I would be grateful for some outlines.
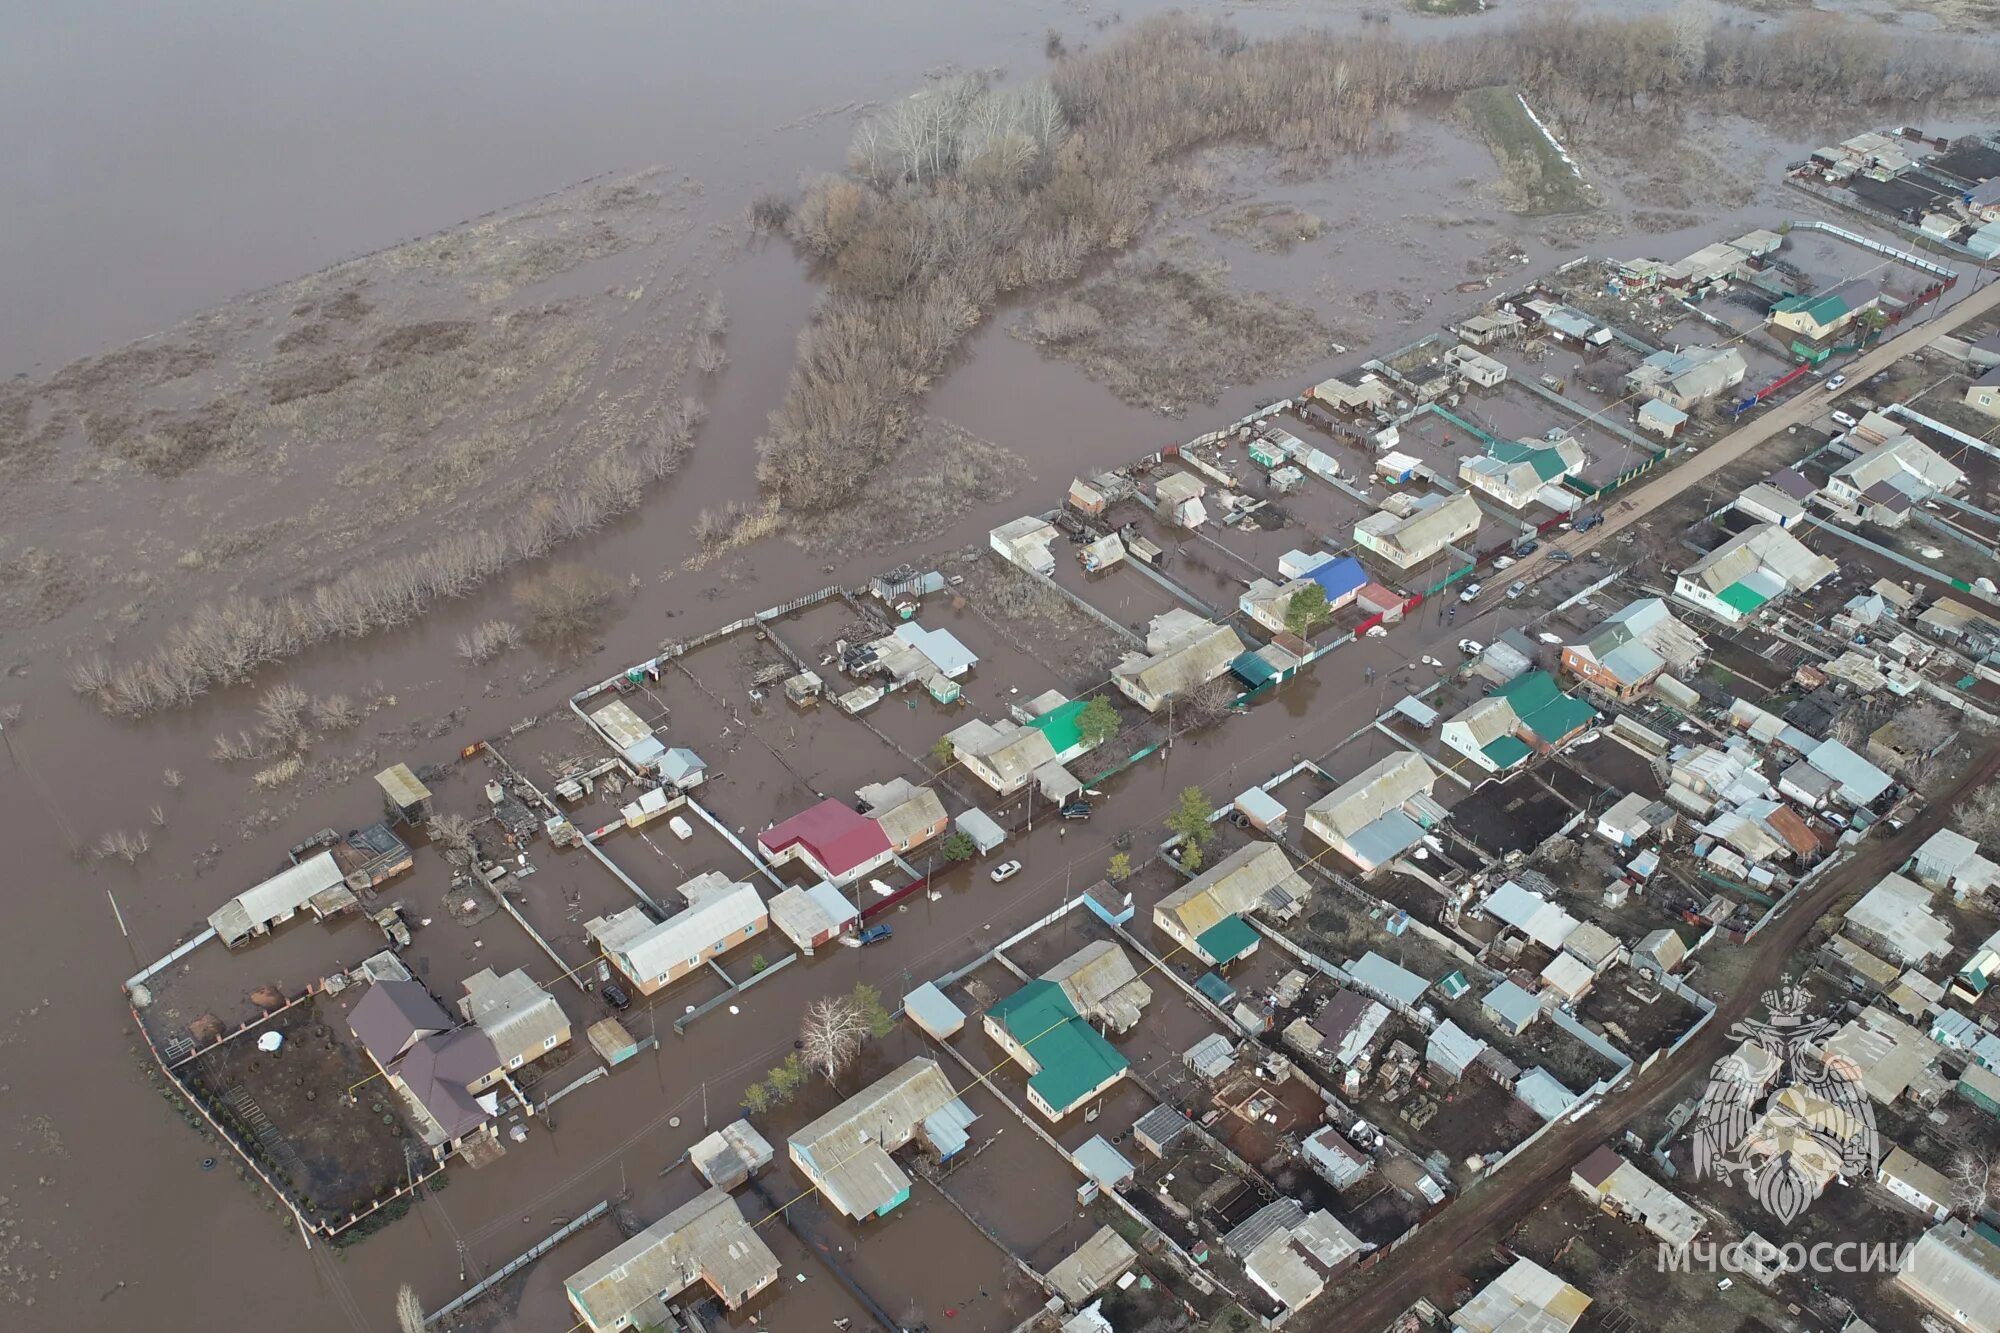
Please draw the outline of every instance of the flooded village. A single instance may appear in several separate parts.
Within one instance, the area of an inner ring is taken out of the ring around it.
[[[1678,224],[1503,245],[1508,221],[1467,228],[1455,266],[1410,251],[1392,310],[1354,299],[1373,244],[1350,241],[1339,292],[1305,298],[1319,220],[1274,206],[1210,224],[1300,305],[1230,308],[1204,266],[1171,241],[1086,269],[974,335],[901,453],[854,500],[786,520],[799,475],[717,438],[783,386],[795,324],[835,318],[803,282],[765,327],[737,317],[740,218],[705,224],[703,193],[657,175],[597,182],[421,245],[422,264],[463,267],[493,315],[445,326],[382,294],[413,251],[309,289],[279,288],[209,326],[240,349],[276,339],[273,354],[185,372],[202,389],[307,357],[326,380],[214,426],[233,443],[193,445],[186,404],[61,374],[21,408],[45,444],[66,430],[160,482],[270,439],[352,510],[258,515],[269,545],[230,546],[255,490],[216,485],[186,516],[212,527],[157,587],[207,604],[95,616],[62,706],[131,751],[80,763],[33,697],[0,713],[25,840],[18,944],[50,989],[24,1001],[6,1035],[19,1168],[0,1186],[0,1297],[10,1326],[1240,1333],[1258,1327],[1565,1333],[1629,1329],[2000,1330],[2000,119],[1877,122],[1855,111],[1821,145],[1775,153],[1753,203],[1691,203]],[[1586,185],[1549,113],[1519,95],[1470,103],[1463,144],[1489,150],[1507,184],[1496,217],[1591,217],[1640,185]],[[503,412],[464,449],[506,479],[483,492],[446,466],[461,457],[335,461],[344,432],[419,415],[428,431],[497,393]],[[144,560],[148,490],[121,490],[71,608],[147,590],[104,571]],[[93,1064],[119,1063],[118,1039],[54,1021],[71,1006],[115,1007],[123,1055],[116,1127],[71,1111]],[[1207,344],[1152,382],[1133,347],[1214,334],[1266,373],[1236,380]],[[1482,5],[1343,14],[1358,27],[1489,21]],[[101,945],[55,956],[55,917],[90,918]],[[261,557],[341,571],[325,583],[245,574]],[[1196,181],[1159,206],[1185,223],[1220,207]],[[135,1154],[148,1169],[113,1190],[71,1181]],[[370,590],[361,559],[407,559],[405,585]],[[418,550],[418,509],[449,515],[448,543]],[[194,667],[193,646],[227,642],[241,669]],[[1134,300],[1179,308],[1192,326],[1131,316]]]

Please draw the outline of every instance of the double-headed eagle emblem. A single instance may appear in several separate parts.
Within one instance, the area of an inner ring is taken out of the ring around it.
[[[1876,1164],[1877,1142],[1872,1108],[1858,1068],[1848,1059],[1823,1047],[1830,1020],[1812,1013],[1810,995],[1788,978],[1763,996],[1766,1020],[1743,1019],[1731,1028],[1738,1047],[1716,1062],[1694,1121],[1693,1161],[1696,1178],[1709,1177],[1744,1184],[1781,1223],[1790,1224],[1810,1206],[1831,1178],[1869,1178]]]

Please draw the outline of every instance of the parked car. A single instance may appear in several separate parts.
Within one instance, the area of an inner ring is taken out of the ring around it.
[[[1483,651],[1483,645],[1473,638],[1463,638],[1458,643],[1459,650],[1469,656],[1479,656]]]
[[[888,940],[893,936],[893,928],[887,924],[878,924],[864,928],[859,932],[857,937],[861,946],[868,946]]]
[[[1516,581],[1506,589],[1506,598],[1511,599],[1517,598],[1525,592],[1529,586],[1526,581]]]
[[[1580,516],[1575,521],[1574,530],[1580,533],[1586,532],[1603,523],[1605,517],[1600,511]]]
[[[1858,420],[1846,412],[1837,410],[1831,414],[1832,420],[1841,427],[1850,429],[1856,426]]]
[[[1495,570],[1504,570],[1512,566],[1516,561],[1515,557],[1507,555],[1502,555],[1493,560]]]
[[[1843,387],[1847,381],[1847,377],[1843,374],[1835,374],[1825,381],[1825,386],[1828,392],[1836,391]]]
[[[1483,590],[1483,584],[1476,582],[1467,585],[1460,593],[1459,600],[1463,603],[1468,603],[1476,600]]]
[[[1060,815],[1064,820],[1081,819],[1089,819],[1092,809],[1087,801],[1077,800],[1064,804],[1060,809]]]
[[[1552,563],[1565,564],[1572,562],[1575,558],[1570,552],[1559,550],[1552,550],[1548,558]]]
[[[991,880],[996,883],[1003,882],[1018,874],[1024,868],[1019,860],[1009,860],[994,868],[990,875]]]
[[[620,1011],[627,1010],[631,1003],[631,997],[622,987],[615,983],[604,983],[599,990],[603,999],[614,1008]]]
[[[1538,540],[1530,539],[1519,544],[1515,548],[1515,555],[1519,558],[1524,558],[1533,554],[1540,549]]]

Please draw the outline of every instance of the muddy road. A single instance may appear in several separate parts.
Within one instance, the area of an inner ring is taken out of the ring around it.
[[[1223,796],[1334,743],[1388,696],[1391,669],[1457,637],[1451,624],[1426,618],[1387,641],[1362,643],[1276,701],[1122,779],[1110,827],[1041,826],[1018,852],[1030,870],[1002,891],[968,875],[899,915],[893,948],[828,953],[756,990],[740,1016],[712,1015],[604,1088],[585,1091],[495,1169],[466,1173],[390,1232],[337,1255],[311,1250],[178,1119],[152,1087],[116,982],[187,935],[218,902],[270,872],[302,837],[374,818],[376,767],[447,760],[467,743],[556,712],[568,692],[680,638],[829,582],[855,583],[914,552],[884,523],[877,550],[805,550],[775,541],[702,564],[691,532],[701,509],[753,494],[751,445],[776,398],[818,288],[788,248],[746,241],[739,220],[753,197],[839,163],[859,110],[906,93],[938,67],[1036,69],[1051,26],[1074,44],[1099,40],[1109,9],[1021,0],[964,11],[900,1],[866,10],[765,5],[586,13],[551,42],[541,11],[525,5],[265,12],[240,22],[84,5],[6,19],[0,101],[17,127],[0,151],[14,188],[0,204],[0,367],[34,377],[272,284],[615,171],[658,166],[687,185],[696,230],[714,236],[699,275],[730,309],[729,356],[692,461],[638,510],[570,551],[621,587],[602,640],[582,655],[524,651],[478,669],[460,663],[453,642],[486,618],[514,613],[507,580],[393,633],[327,646],[272,674],[314,694],[367,694],[380,705],[304,782],[267,794],[209,758],[212,740],[252,716],[254,692],[229,689],[141,724],[110,721],[64,686],[63,655],[119,626],[154,634],[187,604],[120,593],[122,569],[89,569],[87,591],[58,615],[0,636],[0,830],[7,847],[0,1025],[0,1316],[10,1329],[90,1328],[143,1319],[167,1328],[385,1329],[401,1282],[433,1307],[591,1203],[622,1194],[647,1219],[689,1194],[686,1173],[658,1174],[784,1050],[805,1001],[867,979],[887,992],[979,951],[982,935],[1032,917],[1099,873],[1115,834],[1152,825],[1188,781]],[[1166,223],[1198,234],[1251,284],[1282,288],[1340,328],[1393,345],[1460,299],[1450,288],[1501,241],[1518,244],[1524,273],[1573,254],[1575,239],[1519,225],[1465,183],[1492,174],[1484,150],[1455,126],[1422,120],[1404,131],[1393,174],[1356,162],[1325,181],[1279,187],[1247,173],[1239,195],[1308,206],[1330,224],[1324,237],[1277,257],[1215,234],[1202,207],[1169,205]],[[970,343],[930,410],[1023,457],[1019,493],[1039,508],[1076,468],[1117,462],[1188,434],[1006,336],[1004,309]],[[332,936],[304,924],[225,964],[251,980],[205,1000],[243,1005],[253,983],[291,991],[369,948],[351,923]],[[986,1264],[904,1218],[887,1270],[927,1270],[913,1313],[1005,1328],[1015,1311],[947,1281],[956,1264]],[[162,552],[195,547],[203,536],[163,483],[107,516],[77,490],[72,538],[127,524],[156,525]],[[1762,175],[1752,201],[1688,229],[1601,245],[1619,253],[1686,250],[1792,204]],[[610,1244],[599,1230],[531,1273],[510,1327],[562,1328],[558,1279]],[[424,944],[450,977],[523,943],[497,922],[480,936]],[[743,786],[781,816],[811,785],[745,747]],[[1312,19],[1353,22],[1360,4],[1259,7],[1235,17],[1254,32]],[[928,554],[975,544],[1019,503],[976,506],[924,545]],[[1066,1216],[1063,1180],[1008,1201],[1025,1236]],[[526,732],[508,750],[522,760],[575,747],[563,719]],[[1297,385],[1236,385],[1200,419],[1222,421]],[[149,850],[132,863],[88,852],[110,830],[144,833]],[[235,515],[282,520],[295,500],[243,487]],[[283,590],[294,571],[249,562],[243,590]],[[886,1064],[920,1049],[901,1034],[869,1058]],[[1758,144],[1745,162],[1783,161],[1784,148]],[[21,515],[0,534],[19,555]]]

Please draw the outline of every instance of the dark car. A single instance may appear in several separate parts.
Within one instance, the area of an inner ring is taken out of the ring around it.
[[[1551,562],[1559,564],[1571,563],[1575,557],[1569,552],[1561,550],[1553,550],[1548,557]]]
[[[1587,532],[1604,522],[1604,515],[1600,512],[1580,516],[1575,522],[1574,529],[1577,533]]]
[[[1518,557],[1525,557],[1531,555],[1541,548],[1537,540],[1528,540],[1515,547],[1514,554]]]
[[[631,1003],[631,996],[619,985],[608,982],[602,985],[600,993],[606,1002],[619,1011],[627,1010]]]
[[[877,924],[866,928],[859,932],[858,937],[859,943],[864,946],[875,944],[888,940],[893,936],[893,928],[887,924]]]
[[[1088,819],[1092,813],[1091,806],[1085,801],[1073,801],[1062,806],[1059,813],[1063,819]]]

